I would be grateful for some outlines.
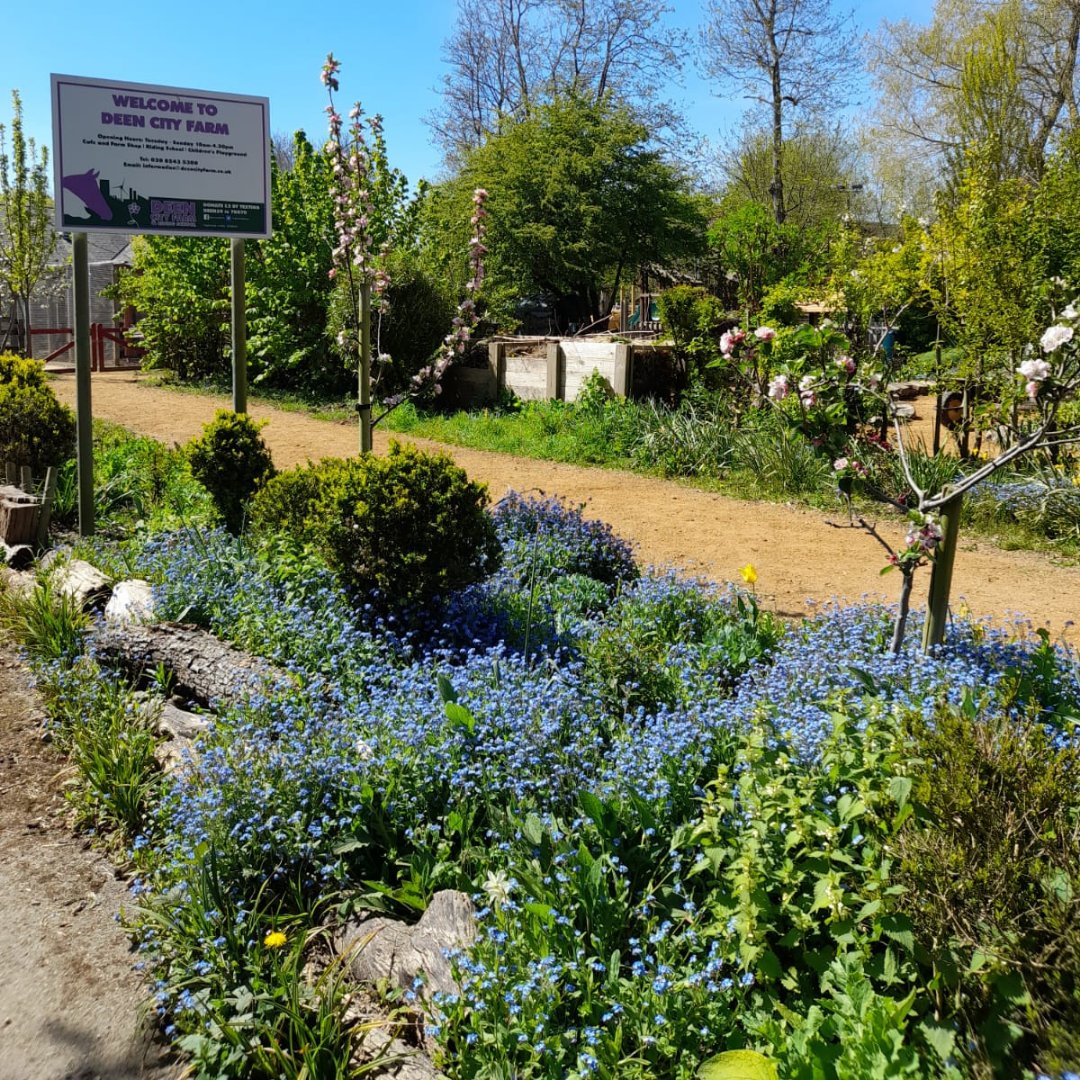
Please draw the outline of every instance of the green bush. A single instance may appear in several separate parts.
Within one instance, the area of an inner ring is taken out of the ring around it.
[[[334,472],[346,466],[346,462],[339,459],[325,459],[318,463],[311,463],[278,473],[268,479],[256,492],[249,507],[249,525],[256,534],[284,533],[302,540],[307,529],[312,526],[312,517],[322,489]]]
[[[188,444],[187,451],[192,474],[209,492],[229,531],[235,534],[242,528],[247,504],[258,488],[275,473],[270,454],[260,434],[261,424],[255,422],[249,416],[219,409],[214,420],[205,426],[202,437]]]
[[[6,353],[0,353],[0,385],[7,384],[14,384],[21,387],[41,387],[47,385],[47,378],[45,373],[44,364],[40,361],[22,357],[16,354]]]
[[[486,486],[472,482],[449,456],[429,454],[394,442],[386,458],[370,455],[348,460],[333,460],[293,470],[267,485],[253,507],[253,522],[259,531],[287,531],[317,546],[345,585],[363,595],[378,593],[382,604],[399,607],[478,580],[496,567],[499,547],[492,519],[486,510]]]
[[[46,381],[43,365],[39,362],[8,355],[0,355],[0,467],[7,462],[30,467],[35,474],[41,474],[50,466],[59,466],[73,455],[75,441],[75,418],[70,409],[60,403]]]
[[[938,998],[957,1012],[972,1055],[997,1076],[1020,1076],[1028,1066],[1050,1074],[1080,1066],[1080,747],[1049,732],[1045,717],[1022,719],[981,715],[969,698],[961,708],[941,709],[931,722],[914,715],[906,723],[916,763],[912,796],[921,809],[922,828],[902,831],[890,844],[904,906],[938,973]],[[1051,690],[1064,682],[1050,669],[1045,676]],[[1077,703],[1062,701],[1055,711],[1075,714]],[[1055,653],[1047,644],[1044,660]]]

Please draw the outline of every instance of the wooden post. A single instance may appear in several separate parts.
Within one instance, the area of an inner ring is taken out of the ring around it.
[[[490,342],[488,347],[489,365],[495,379],[496,397],[496,403],[505,390],[506,378],[506,343],[500,342]]]
[[[633,357],[632,346],[628,343],[617,343],[615,347],[615,355],[613,377],[613,389],[615,393],[627,398],[631,396],[632,384],[632,361]]]
[[[247,407],[246,315],[245,239],[233,237],[230,242],[231,317],[232,385],[233,409],[234,413],[246,413]]]
[[[74,335],[76,378],[76,390],[78,505],[79,535],[86,537],[94,533],[93,445],[92,436],[90,305],[89,290],[89,269],[87,233],[72,233],[72,267],[74,306]]]
[[[546,395],[549,400],[563,400],[565,393],[565,359],[559,341],[547,342],[547,378]]]
[[[51,522],[51,512],[56,490],[57,474],[57,469],[53,467],[48,467],[43,491],[41,496],[42,500],[39,510],[36,541],[39,548],[43,548],[47,545],[48,533]]]
[[[928,607],[922,642],[924,652],[943,643],[948,619],[949,601],[963,498],[961,494],[950,498],[940,509],[940,525],[943,531],[943,537],[933,561],[929,586]]]

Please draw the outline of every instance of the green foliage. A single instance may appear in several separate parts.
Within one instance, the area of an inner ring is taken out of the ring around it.
[[[5,589],[0,591],[0,630],[11,635],[34,661],[70,663],[80,654],[90,622],[75,600],[55,589],[46,578],[37,583],[33,589],[23,594]]]
[[[335,243],[329,162],[325,154],[313,148],[302,131],[295,133],[290,168],[274,167],[272,175],[273,236],[265,240],[246,242],[246,273],[249,371],[252,382],[271,388],[287,388],[311,398],[341,393],[355,383],[354,363],[343,361],[333,338],[351,313],[348,302],[341,307],[344,320],[340,325],[329,318],[336,285],[330,274]],[[147,237],[136,240],[133,272],[123,276],[116,296],[142,313],[139,325],[148,367],[170,369],[181,379],[225,380],[228,372],[229,334],[229,242],[213,238]],[[373,191],[376,219],[370,226],[378,246],[395,228],[405,244],[411,242],[412,230],[405,178],[385,162],[385,145],[379,140],[372,146],[376,184]]]
[[[759,310],[765,293],[790,275],[799,273],[803,263],[822,241],[815,231],[792,223],[777,224],[770,208],[761,203],[751,201],[727,210],[708,229],[708,243],[720,276],[733,273],[737,280],[737,302],[740,308],[754,312]]]
[[[686,376],[692,380],[701,379],[706,365],[719,355],[719,335],[727,316],[720,300],[702,288],[690,286],[676,286],[660,294],[658,309],[663,329],[672,339],[676,355]]]
[[[463,250],[472,191],[479,186],[489,191],[485,296],[516,298],[546,294],[556,298],[559,319],[581,323],[599,314],[599,289],[645,262],[670,260],[701,249],[705,221],[698,201],[688,193],[685,179],[646,145],[648,132],[623,108],[605,98],[598,103],[567,95],[537,108],[527,117],[509,126],[467,155],[458,178],[443,186],[431,204],[431,237],[454,237],[451,251]]]
[[[1002,713],[982,715],[969,697],[960,709],[941,709],[931,722],[908,716],[905,727],[914,745],[913,799],[919,804],[923,827],[901,833],[889,846],[897,864],[896,881],[906,889],[903,903],[919,940],[929,951],[939,975],[938,1001],[961,1017],[965,1038],[972,1040],[974,1059],[987,1062],[998,1075],[1019,1076],[1025,1064],[1041,1066],[1040,1072],[1075,1067],[1080,1059],[1080,999],[1075,991],[1080,979],[1080,752],[1074,736],[1062,741],[1051,732],[1065,725],[1072,731],[1080,714],[1080,702],[1066,699],[1056,702],[1057,716],[1009,719]],[[1060,685],[1060,659],[1044,638],[1042,678],[1046,691]],[[1016,695],[1028,689],[1012,676]]]
[[[193,476],[208,490],[227,528],[236,535],[242,529],[247,505],[260,486],[275,473],[270,454],[260,434],[261,425],[246,415],[219,409],[213,421],[205,425],[202,436],[188,444],[186,450]]]
[[[775,326],[791,326],[801,321],[802,315],[796,304],[806,299],[806,288],[783,280],[767,290],[761,299],[761,318],[764,323]]]
[[[287,526],[321,548],[327,560],[345,584],[363,596],[377,592],[383,604],[401,607],[477,580],[494,569],[499,551],[493,524],[486,508],[486,487],[471,481],[447,454],[431,454],[393,442],[386,458],[370,455],[346,461],[329,461],[293,471],[260,497],[255,515],[261,529]]]
[[[334,459],[326,459],[316,464],[309,462],[305,465],[277,473],[266,480],[255,493],[249,509],[249,523],[254,532],[262,534],[282,533],[301,538],[309,527],[314,527],[311,521],[320,493],[334,472],[346,467],[346,462]]]
[[[660,706],[686,702],[696,687],[686,668],[687,649],[694,651],[693,674],[708,671],[710,680],[722,686],[729,685],[754,662],[770,654],[782,634],[782,623],[769,613],[761,612],[753,596],[738,593],[731,597],[714,596],[699,588],[669,588],[654,596],[648,588],[629,591],[618,597],[609,609],[602,625],[581,644],[589,679],[597,685],[611,708],[631,712],[640,708],[652,713]]]
[[[783,495],[805,495],[824,490],[832,477],[831,463],[809,441],[801,432],[787,425],[773,421],[753,425],[740,431],[733,448],[734,464],[739,468],[755,476],[766,489]]]
[[[0,464],[7,462],[30,467],[36,475],[43,475],[48,466],[59,466],[74,454],[75,418],[70,409],[60,403],[45,378],[42,364],[9,355],[0,356]]]
[[[850,706],[834,715],[835,727],[816,764],[800,762],[779,733],[765,728],[747,733],[731,766],[722,765],[693,838],[703,852],[694,868],[717,933],[729,939],[756,990],[744,1021],[750,1034],[770,1044],[786,1077],[937,1076],[941,1063],[932,1049],[920,1057],[906,1031],[930,1003],[917,993],[916,950],[911,921],[900,909],[889,845],[913,812],[908,757],[893,722],[886,715],[859,716]]]
[[[0,385],[13,385],[21,389],[46,387],[48,383],[44,363],[9,353],[0,353]]]
[[[29,335],[32,308],[29,300],[37,285],[45,276],[57,242],[52,222],[52,201],[49,195],[48,148],[42,147],[39,154],[34,138],[27,139],[23,128],[21,99],[18,90],[12,90],[11,152],[8,152],[6,125],[0,124],[0,285],[20,304],[25,330]],[[27,336],[26,347],[29,353],[31,339]]]
[[[273,237],[251,244],[246,262],[248,322],[248,365],[253,384],[294,389],[310,396],[330,395],[348,387],[352,370],[334,356],[326,330],[331,288],[333,209],[329,191],[330,166],[326,156],[313,148],[302,130],[293,139],[290,168],[275,167],[272,174]]]
[[[83,826],[116,830],[129,842],[142,831],[145,817],[156,796],[161,772],[154,754],[158,741],[154,731],[155,718],[153,709],[120,680],[105,677],[91,660],[83,658],[78,663],[81,690],[64,698],[52,718],[58,723],[58,744],[67,751],[78,778],[66,795],[75,808],[77,821]]]

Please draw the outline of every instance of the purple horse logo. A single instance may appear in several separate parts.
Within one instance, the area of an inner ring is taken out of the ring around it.
[[[61,187],[72,193],[84,203],[87,209],[103,221],[111,221],[113,216],[112,210],[99,188],[97,180],[99,171],[91,169],[84,173],[71,175],[62,177]]]

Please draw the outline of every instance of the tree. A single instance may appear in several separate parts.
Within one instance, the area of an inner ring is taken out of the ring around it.
[[[663,23],[671,6],[646,0],[458,0],[458,19],[443,51],[451,70],[443,79],[443,105],[430,121],[451,162],[501,129],[507,120],[526,120],[538,107],[560,96],[576,96],[597,104],[608,93],[628,102],[654,132],[674,122],[672,108],[660,100],[660,91],[679,76],[685,35]]]
[[[646,263],[668,261],[703,249],[705,222],[702,201],[689,194],[683,176],[646,145],[648,132],[628,111],[607,99],[597,103],[571,95],[537,107],[529,117],[507,127],[468,155],[458,176],[434,194],[439,217],[428,226],[449,239],[452,250],[459,250],[471,192],[479,187],[490,193],[486,295],[508,301],[544,293],[556,299],[556,319],[562,324],[587,322],[601,314],[601,286],[617,291],[618,283]]]
[[[39,154],[34,138],[27,139],[23,133],[21,99],[17,90],[12,92],[11,151],[9,156],[4,125],[0,123],[0,281],[10,293],[14,302],[23,310],[24,346],[27,356],[33,356],[31,330],[31,298],[36,286],[46,273],[56,245],[56,236],[52,226],[52,203],[48,194],[48,149],[42,146]]]
[[[817,227],[848,216],[863,217],[862,193],[856,147],[843,130],[838,127],[831,130],[816,128],[805,130],[784,140],[781,158],[781,177],[785,208],[784,221],[798,227]],[[772,201],[773,167],[771,137],[765,132],[748,130],[734,152],[726,155],[720,165],[728,180],[723,199],[725,206],[733,207],[747,201],[769,206]]]
[[[879,94],[879,126],[902,153],[931,158],[953,177],[963,172],[965,151],[974,144],[997,138],[999,176],[1017,175],[1037,179],[1058,135],[1079,120],[1076,74],[1080,36],[1080,0],[937,0],[930,25],[922,27],[905,20],[885,24],[872,48],[870,63]]]
[[[710,0],[701,36],[705,71],[728,88],[741,90],[768,115],[771,160],[769,194],[775,219],[781,225],[787,216],[783,163],[786,138],[807,119],[817,121],[826,113],[843,107],[860,60],[850,19],[833,14],[831,0]]]

